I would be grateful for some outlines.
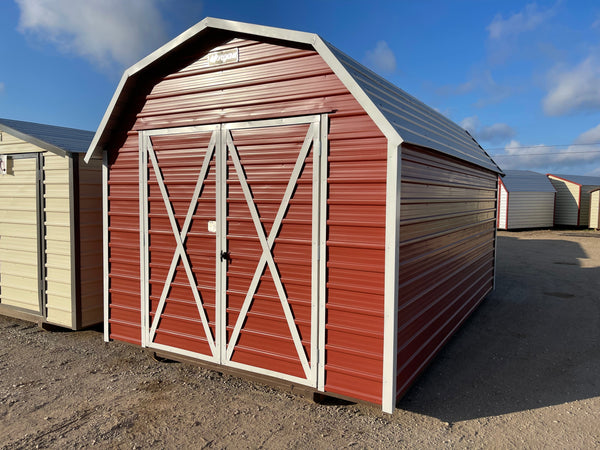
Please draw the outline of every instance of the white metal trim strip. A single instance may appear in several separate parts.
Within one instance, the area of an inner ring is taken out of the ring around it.
[[[326,340],[326,316],[327,290],[326,286],[327,278],[327,221],[328,209],[327,204],[328,190],[328,117],[325,113],[321,119],[320,157],[319,194],[319,249],[318,258],[319,262],[318,307],[318,356],[317,387],[319,391],[324,392],[325,388],[325,370],[326,356],[325,352]]]
[[[109,311],[110,304],[109,299],[109,242],[109,237],[108,228],[109,224],[108,213],[108,152],[103,152],[102,171],[102,209],[103,231],[103,288],[103,297],[104,341],[108,343],[110,339],[109,320],[110,316]]]
[[[158,343],[152,343],[150,348],[154,349],[167,351],[171,353],[177,354],[192,358],[210,362],[215,363],[217,362],[214,357],[201,353],[199,353],[183,349],[162,344]]]
[[[219,147],[216,151],[215,163],[216,167],[216,187],[217,193],[216,216],[217,228],[215,258],[216,282],[215,303],[216,301],[216,318],[219,348],[219,363],[223,364],[226,352],[227,320],[227,304],[226,300],[227,282],[227,261],[221,261],[221,253],[227,251],[227,201],[225,193],[227,192],[227,179],[226,175],[227,167],[226,156],[227,158],[226,145],[226,133],[224,133],[221,126],[219,126]]]
[[[382,411],[392,414],[395,407],[396,397],[397,353],[398,295],[399,279],[399,248],[400,230],[401,148],[399,143],[388,141],[386,185],[386,216],[385,249],[384,302],[384,337],[383,360],[382,393]]]
[[[282,126],[306,124],[309,123],[319,123],[320,115],[309,115],[307,116],[298,116],[286,118],[265,119],[261,120],[225,123],[222,125],[224,130],[246,129],[253,128],[261,128]]]
[[[141,346],[146,347],[148,343],[147,339],[148,317],[149,313],[148,296],[148,272],[147,268],[148,254],[148,246],[146,238],[148,230],[147,207],[148,196],[147,185],[148,172],[147,165],[146,142],[150,139],[143,131],[139,133],[138,143],[139,147],[139,166],[138,177],[140,185],[139,190],[140,240],[140,298],[141,302],[140,309],[141,317],[140,321],[141,329]]]
[[[319,243],[320,245],[320,205],[319,201],[320,197],[320,173],[322,145],[321,138],[321,116],[313,123],[314,133],[312,156],[313,163],[312,184],[312,220],[311,243],[312,247],[311,256],[311,347],[311,379],[316,381],[315,386],[318,386],[319,380],[318,371],[320,358],[319,345],[319,302],[320,252]]]
[[[201,133],[201,132],[216,131],[220,129],[220,125],[196,125],[194,126],[164,128],[148,130],[144,130],[144,134],[151,137],[160,136],[180,134]]]
[[[270,370],[255,366],[245,364],[233,361],[228,361],[227,366],[229,367],[246,370],[246,371],[259,374],[268,376],[305,386],[314,387],[312,380],[307,379],[287,374],[280,372]]]

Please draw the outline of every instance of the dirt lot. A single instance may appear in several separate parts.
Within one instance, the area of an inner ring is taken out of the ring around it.
[[[14,319],[0,317],[0,448],[149,448],[289,448],[293,447],[464,448],[600,448],[600,232],[561,230],[555,231],[500,232],[496,291],[489,296],[398,405],[394,415],[384,415],[374,406],[331,401],[319,404],[283,391],[182,363],[160,363],[139,348],[115,342],[103,343],[101,331],[67,332],[45,332],[34,325]]]

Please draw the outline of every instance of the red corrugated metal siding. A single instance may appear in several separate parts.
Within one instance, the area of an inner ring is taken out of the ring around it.
[[[327,298],[326,390],[381,404],[381,386],[382,374],[385,244],[386,176],[387,141],[369,118],[363,115],[352,115],[331,121],[329,140],[329,172],[327,262],[328,273]]]
[[[155,85],[138,114],[133,130],[152,129],[323,113],[330,113],[329,147],[329,176],[327,258],[326,391],[380,403],[383,337],[383,298],[386,142],[382,135],[357,102],[314,51],[251,41],[234,40],[218,48],[239,47],[239,63],[208,67],[204,58],[168,76]],[[123,147],[111,155],[109,188],[110,242],[110,338],[140,343],[138,176],[138,133],[132,132]],[[293,267],[303,278],[310,266],[298,265],[293,255],[296,249],[290,241],[284,251],[278,250],[283,272]],[[282,231],[284,239],[304,238],[296,224],[288,222]],[[241,252],[256,251],[256,241],[239,239],[235,244]],[[264,299],[276,295],[265,288]],[[299,201],[294,208],[300,211],[306,206]],[[236,204],[232,202],[230,214],[236,213]],[[298,370],[293,364],[282,371]],[[240,221],[229,231],[238,233],[234,227],[246,223]],[[307,315],[298,304],[299,316]],[[253,359],[256,365],[270,364]],[[294,279],[285,279],[292,287]],[[267,201],[263,209],[268,216]],[[297,251],[306,252],[301,245]]]
[[[496,190],[497,176],[492,173],[431,152],[402,147],[402,158],[400,253],[398,335],[397,396],[401,396],[440,348],[492,288],[494,272]]]
[[[139,173],[138,138],[137,133],[130,133],[122,147],[116,151],[109,152],[109,178],[108,182],[109,220],[109,289],[110,300],[109,325],[110,338],[141,345],[140,277],[139,196]]]

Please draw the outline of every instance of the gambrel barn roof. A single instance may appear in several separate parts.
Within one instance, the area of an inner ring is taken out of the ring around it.
[[[114,126],[123,121],[127,100],[145,95],[149,80],[171,71],[170,62],[182,58],[190,48],[196,55],[199,48],[210,49],[235,37],[243,35],[251,39],[258,37],[276,42],[300,45],[313,49],[318,53],[359,102],[372,119],[391,142],[411,144],[432,149],[498,173],[500,169],[491,158],[465,130],[438,112],[424,104],[354,60],[315,34],[212,18],[206,18],[125,71],[86,155],[86,161],[107,147],[116,136],[111,136],[111,130],[123,128]]]

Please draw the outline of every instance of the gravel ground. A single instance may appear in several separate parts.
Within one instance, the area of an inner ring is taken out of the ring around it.
[[[185,363],[158,362],[142,349],[117,342],[103,343],[100,329],[80,332],[44,331],[29,323],[0,316],[0,447],[4,449],[23,448],[322,448],[356,447],[363,448],[600,448],[600,232],[546,229],[542,231],[499,232],[497,286],[401,401],[393,415],[382,414],[376,406],[331,400],[318,404],[294,394]]]

